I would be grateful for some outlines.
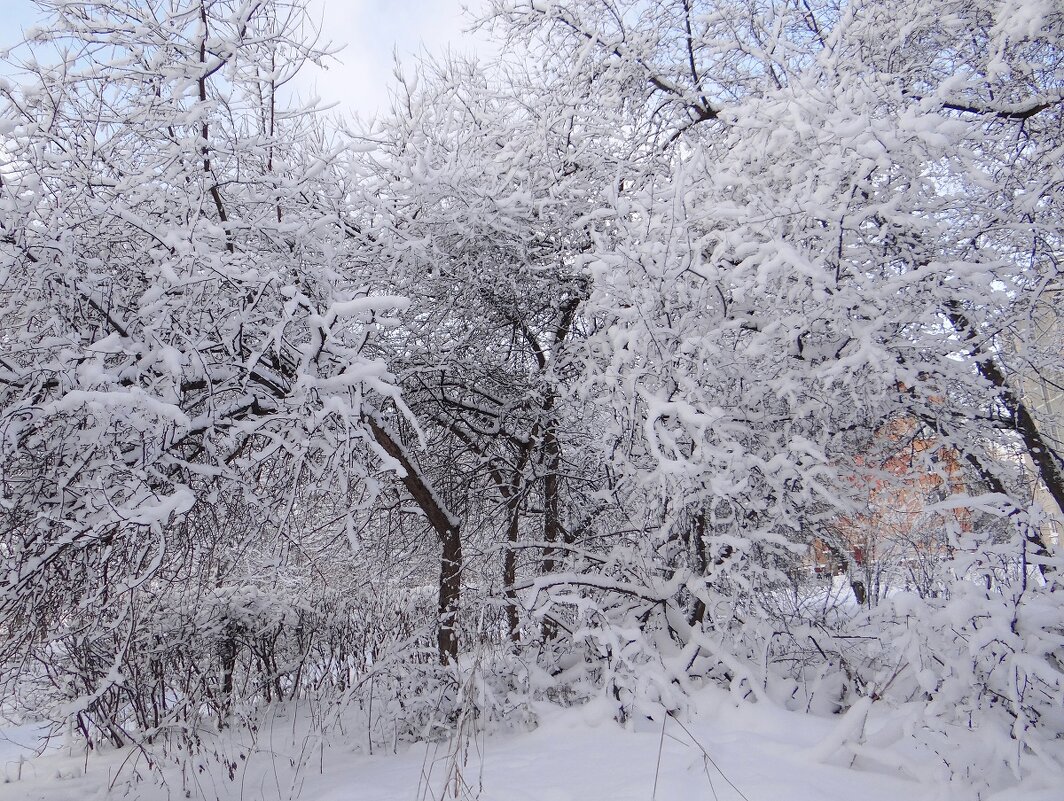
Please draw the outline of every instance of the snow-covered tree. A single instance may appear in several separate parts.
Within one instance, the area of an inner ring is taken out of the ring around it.
[[[938,509],[991,513],[1010,525],[1007,538],[980,516],[982,541],[998,550],[983,555],[972,539],[948,542],[967,554],[955,573],[967,588],[973,559],[992,574],[997,559],[1038,567],[1037,589],[1024,577],[1009,592],[1050,593],[1057,567],[1029,506],[1022,453],[1060,504],[1062,448],[1046,436],[1022,395],[1023,377],[1058,364],[1062,354],[1019,348],[1034,309],[1055,297],[1061,237],[1061,14],[1052,8],[991,2],[916,2],[904,4],[575,0],[496,4],[496,19],[552,69],[559,86],[580,87],[588,126],[608,119],[616,162],[616,196],[599,211],[587,261],[592,291],[582,311],[594,325],[585,343],[587,397],[617,417],[606,438],[630,508],[652,510],[641,546],[580,581],[626,598],[617,630],[655,620],[689,649],[679,661],[690,669],[700,649],[727,664],[726,674],[750,691],[754,674],[733,657],[745,654],[757,664],[758,631],[811,539],[859,509],[854,476],[877,448],[877,431],[898,422],[948,449],[965,476],[953,476],[935,446],[915,455],[898,488],[915,475],[937,476],[945,492]],[[1059,657],[1045,655],[1044,669],[1022,669],[1047,705],[1061,694]],[[709,630],[708,640],[688,630],[669,605],[686,605],[689,620]],[[1053,626],[1024,634],[1033,641],[1053,650]],[[1038,717],[1016,700],[1015,721]],[[1047,363],[1022,363],[1016,354],[1034,352]],[[746,631],[724,648],[720,632]],[[860,572],[849,554],[851,580]]]
[[[242,499],[255,526],[276,530],[307,519],[306,497],[326,497],[343,513],[373,491],[366,479],[386,457],[367,423],[370,411],[396,392],[382,361],[366,353],[403,300],[376,294],[380,284],[356,270],[338,211],[345,179],[330,168],[337,150],[312,110],[285,102],[285,86],[303,62],[327,55],[314,44],[302,4],[216,0],[117,1],[91,4],[40,3],[48,21],[31,32],[15,66],[21,71],[2,87],[3,164],[0,197],[0,459],[3,655],[24,666],[27,649],[46,648],[58,638],[91,639],[118,626],[134,626],[132,596],[195,547],[182,521],[191,513],[205,521],[230,498]],[[115,669],[98,677],[106,683],[122,681]],[[104,690],[90,686],[83,689],[90,701]]]

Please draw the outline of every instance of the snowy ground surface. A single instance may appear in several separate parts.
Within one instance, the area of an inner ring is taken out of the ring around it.
[[[621,728],[604,702],[567,710],[545,705],[536,709],[540,724],[534,731],[502,732],[467,739],[457,797],[485,801],[690,801],[697,798],[724,801],[926,801],[944,797],[942,786],[916,784],[880,765],[858,762],[823,747],[838,735],[841,718],[824,719],[747,704],[737,706],[726,694],[713,690],[699,695],[697,715],[684,725],[668,717],[663,735],[660,721]],[[230,780],[218,760],[207,761],[202,770],[168,769],[165,787],[156,780],[134,785],[121,780],[108,787],[123,761],[127,772],[134,759],[128,751],[89,757],[57,747],[49,754],[20,763],[20,754],[35,741],[33,727],[7,729],[0,738],[0,801],[77,801],[108,798],[163,799],[307,799],[313,801],[414,801],[454,798],[456,742],[400,747],[399,752],[369,755],[354,743],[359,736],[351,731],[326,745],[316,738],[293,737],[294,721],[280,717],[260,740],[258,753],[239,764]],[[1053,798],[1037,791],[1023,798]]]

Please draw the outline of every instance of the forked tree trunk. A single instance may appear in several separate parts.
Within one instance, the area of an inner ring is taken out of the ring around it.
[[[442,505],[428,481],[412,462],[401,445],[398,438],[384,429],[380,421],[370,415],[368,423],[376,441],[387,454],[398,461],[404,472],[401,480],[406,490],[422,510],[441,543],[441,563],[438,602],[438,651],[440,662],[445,665],[457,660],[458,654],[457,619],[461,598],[462,545],[459,523]]]

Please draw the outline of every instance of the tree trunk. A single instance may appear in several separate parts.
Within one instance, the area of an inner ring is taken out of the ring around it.
[[[462,551],[458,528],[449,528],[441,535],[442,549],[438,607],[439,611],[438,650],[440,662],[445,665],[458,659],[457,616],[460,608],[461,590]]]
[[[519,619],[514,586],[516,582],[516,552],[515,547],[519,537],[520,507],[521,494],[515,491],[507,501],[508,516],[507,537],[507,546],[504,553],[503,568],[503,581],[508,633],[511,641],[516,643],[520,640]]]
[[[544,540],[548,545],[544,548],[541,572],[545,575],[552,573],[555,568],[554,549],[549,545],[558,541],[561,532],[559,472],[561,465],[561,451],[555,435],[553,420],[548,420],[544,433],[543,445],[546,471],[544,477]],[[550,618],[545,616],[542,627],[543,640],[553,640],[557,635],[557,624]],[[553,406],[551,402],[548,406],[548,411]]]
[[[403,472],[401,479],[404,487],[423,512],[439,539],[442,547],[439,586],[438,652],[440,661],[444,665],[456,661],[458,656],[458,642],[456,626],[461,597],[462,548],[459,522],[442,505],[429,483],[409,458],[398,437],[387,431],[379,420],[370,414],[367,420],[374,437],[383,450],[401,465]]]
[[[695,516],[693,529],[688,534],[690,539],[688,546],[693,570],[697,576],[703,577],[707,574],[708,560],[705,545],[706,519],[705,510],[701,509]],[[689,622],[692,626],[701,625],[704,620],[707,609],[701,598],[695,598],[689,617]]]
[[[1036,422],[1017,392],[1010,386],[1004,372],[990,353],[986,353],[978,344],[974,344],[971,353],[975,356],[978,372],[998,391],[1000,400],[1012,419],[1013,425],[1041,480],[1049,492],[1060,511],[1064,514],[1064,474],[1061,457],[1043,437]],[[956,330],[964,335],[966,340],[975,341],[976,332],[956,301],[947,305],[950,322]],[[1049,550],[1040,533],[1028,524],[1023,529],[1024,537],[1039,557],[1049,557]],[[994,479],[992,489],[996,492],[1003,492],[1004,488]],[[1044,575],[1049,567],[1040,561],[1039,570]],[[990,475],[986,470],[981,470],[985,477]]]

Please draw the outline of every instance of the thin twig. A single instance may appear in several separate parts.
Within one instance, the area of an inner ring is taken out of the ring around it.
[[[669,711],[668,715],[673,718],[676,722],[687,735],[695,746],[701,751],[705,759],[721,776],[725,781],[739,796],[744,801],[751,801],[723,772],[707,751],[684,724]],[[716,797],[715,790],[713,795]]]

